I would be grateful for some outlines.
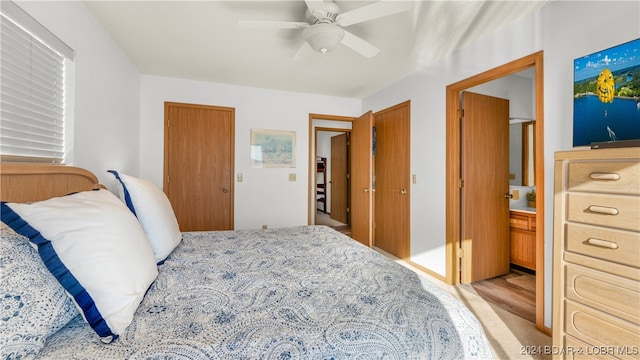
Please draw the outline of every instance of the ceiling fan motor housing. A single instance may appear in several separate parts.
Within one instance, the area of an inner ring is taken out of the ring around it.
[[[307,9],[305,21],[310,25],[319,24],[332,24],[336,22],[337,17],[341,11],[337,4],[330,2],[325,2],[323,9]]]

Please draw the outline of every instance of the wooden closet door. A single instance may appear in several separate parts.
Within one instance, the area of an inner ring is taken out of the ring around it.
[[[352,125],[351,142],[351,188],[350,192],[351,196],[351,209],[350,216],[352,231],[351,237],[368,247],[372,247],[373,204],[373,196],[374,192],[373,185],[372,137],[373,131],[373,113],[370,111],[353,121]]]
[[[345,224],[349,223],[347,208],[348,208],[348,168],[347,153],[348,149],[347,140],[347,133],[331,137],[331,160],[330,164],[331,172],[331,186],[330,199],[331,201],[330,218]]]
[[[174,209],[181,231],[229,230],[234,228],[233,212],[234,186],[233,178],[234,168],[234,134],[235,110],[231,108],[166,102],[165,107],[165,146],[164,189]]]
[[[374,245],[383,250],[400,258],[408,258],[410,254],[410,188],[411,184],[410,175],[410,102],[406,101],[374,114],[374,122],[376,130],[376,150],[374,162],[375,186]]]

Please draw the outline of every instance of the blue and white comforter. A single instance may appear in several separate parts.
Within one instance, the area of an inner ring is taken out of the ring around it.
[[[474,316],[453,297],[429,282],[421,281],[415,273],[329,228],[321,226],[307,226],[283,229],[184,233],[182,242],[159,269],[159,275],[138,309],[133,322],[119,339],[111,344],[101,344],[89,326],[79,317],[51,337],[38,357],[54,359],[446,359],[469,358],[486,359],[492,356],[482,328]]]

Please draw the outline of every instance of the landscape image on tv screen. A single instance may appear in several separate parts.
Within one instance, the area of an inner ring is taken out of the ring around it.
[[[640,38],[632,41],[579,58],[574,60],[574,104],[573,127],[573,146],[587,146],[597,143],[611,142],[640,139]]]

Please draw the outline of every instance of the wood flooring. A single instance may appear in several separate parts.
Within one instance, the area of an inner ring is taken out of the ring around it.
[[[330,218],[330,215],[319,210],[317,211],[316,218],[316,225],[326,225],[348,236],[351,236],[351,229],[350,225],[339,222]]]
[[[518,272],[512,272],[508,274],[490,279],[488,279],[461,286],[471,288],[484,299],[514,314],[530,321],[535,322],[535,275]]]

